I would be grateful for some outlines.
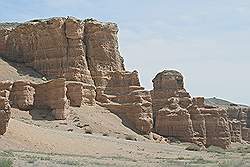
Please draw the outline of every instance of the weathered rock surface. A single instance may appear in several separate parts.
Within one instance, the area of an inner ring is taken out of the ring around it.
[[[7,44],[6,46],[7,41],[7,37],[9,33],[10,33],[12,29],[10,28],[0,28],[0,56],[6,54],[7,50]]]
[[[10,111],[10,107],[8,99],[7,100],[6,94],[3,94],[8,92],[4,91],[2,93],[1,91],[0,100],[0,135],[2,135],[6,132],[8,124],[10,117],[11,112]]]
[[[154,128],[157,133],[166,137],[173,137],[177,138],[182,141],[188,141],[202,143],[207,146],[213,145],[218,146],[224,148],[228,148],[231,143],[230,125],[227,116],[226,110],[218,108],[207,106],[204,103],[204,97],[197,97],[192,99],[188,92],[184,88],[183,76],[179,72],[171,70],[166,70],[156,75],[156,76],[153,80],[154,89],[151,93],[152,97],[154,120]]]
[[[150,93],[144,90],[140,85],[138,77],[138,73],[136,71],[132,72],[127,72],[123,71],[123,72],[116,71],[114,72],[109,72],[106,79],[106,84],[97,88],[97,95],[96,99],[99,101],[102,106],[106,107],[110,110],[117,115],[122,118],[124,124],[133,129],[139,133],[144,134],[149,134],[152,128],[152,109]]]
[[[170,104],[166,106],[155,113],[155,131],[159,134],[168,137],[173,137],[177,138],[182,141],[187,141],[192,142],[194,137],[194,134],[191,119],[187,109],[181,108],[178,103],[179,103],[178,98],[170,98],[168,102]]]
[[[96,95],[95,88],[93,85],[85,84],[81,82],[77,82],[71,81],[72,82],[67,82],[66,86],[67,88],[67,94],[66,92],[67,97],[70,101],[70,106],[76,107],[80,107],[80,106],[85,104],[90,105],[95,105],[95,99]]]
[[[67,116],[69,111],[68,110],[68,101],[66,97],[66,86],[65,79],[55,79],[57,80],[52,80],[46,83],[34,85],[35,90],[34,103],[34,107],[40,109],[46,109],[51,110],[52,114],[55,118],[56,119],[66,119]]]
[[[82,21],[79,21],[73,18],[53,18],[53,19],[29,22],[23,24],[12,30],[8,37],[7,42],[7,48],[8,54],[6,58],[20,63],[24,63],[25,65],[33,68],[44,75],[50,78],[57,78],[62,77],[68,80],[72,80],[81,81],[89,84],[93,84],[93,81],[90,75],[87,64],[86,59],[85,46],[83,40],[84,25]]]
[[[27,110],[31,109],[33,105],[34,99],[35,90],[32,85],[33,85],[31,82],[27,81],[15,81],[13,85],[10,94],[11,107],[15,107],[21,110]]]

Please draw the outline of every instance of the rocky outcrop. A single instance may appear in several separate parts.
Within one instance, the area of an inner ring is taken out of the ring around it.
[[[95,99],[96,95],[95,88],[93,85],[85,84],[81,82],[77,82],[71,81],[72,82],[67,82],[66,87],[67,87],[67,91],[66,95],[70,102],[70,106],[76,107],[80,107],[80,106],[85,104],[90,105],[95,105]]]
[[[32,108],[34,100],[35,89],[33,88],[33,84],[29,81],[17,81],[13,84],[10,95],[11,106],[14,107],[15,107],[21,110],[28,110]]]
[[[214,108],[201,108],[199,109],[204,116],[205,117],[206,135],[206,146],[212,146],[210,145],[218,146],[223,148],[227,148],[230,146],[231,142],[231,138],[229,122],[227,118],[227,115],[225,110],[224,109]]]
[[[10,33],[12,29],[10,28],[1,28],[0,26],[0,56],[6,54],[7,50],[7,44],[6,46],[7,41],[7,37],[9,33]]]
[[[11,112],[10,111],[10,107],[8,99],[6,96],[7,96],[7,92],[5,89],[4,91],[0,91],[0,135],[2,135],[6,132],[8,124],[10,117]]]
[[[144,90],[140,85],[138,77],[138,73],[136,71],[132,72],[122,72],[117,71],[113,72],[109,72],[106,79],[106,83],[104,87],[99,86],[96,91],[98,96],[96,98],[100,105],[107,108],[117,115],[122,119],[124,124],[141,134],[149,134],[152,128],[152,109],[150,93]]]
[[[55,118],[56,119],[66,119],[67,116],[69,111],[68,110],[68,101],[66,97],[66,86],[65,79],[55,79],[57,80],[52,80],[46,83],[40,84],[38,84],[34,86],[35,90],[34,103],[34,107],[40,109],[44,109],[51,110],[52,114]]]
[[[214,107],[204,105],[204,98],[202,97],[191,98],[189,94],[184,88],[183,76],[179,72],[171,70],[166,70],[156,75],[156,76],[153,80],[154,89],[151,93],[152,97],[154,120],[154,129],[157,133],[166,137],[173,137],[177,138],[182,141],[186,141],[205,144],[203,145],[207,146],[214,145],[224,148],[228,148],[231,143],[230,124],[227,115],[226,110]]]
[[[186,141],[193,142],[194,136],[193,128],[191,119],[187,109],[182,108],[178,103],[179,103],[179,99],[173,97],[168,100],[169,105],[166,106],[155,113],[155,131],[159,134],[168,137],[173,137],[178,139],[182,141]]]
[[[95,83],[96,87],[103,86],[107,85],[107,78],[110,74],[109,73],[113,71],[125,71],[124,65],[123,63],[123,59],[120,55],[118,48],[118,37],[117,39],[118,28],[116,24],[112,23],[104,23],[93,20],[89,20],[85,22],[85,36],[84,40],[86,45],[87,59],[90,71],[93,79]]]
[[[86,59],[85,46],[83,42],[84,33],[84,25],[82,21],[77,20],[73,18],[54,18],[47,20],[37,20],[25,23],[12,30],[8,37],[7,42],[7,48],[8,54],[6,57],[7,59],[12,60],[19,63],[23,63],[27,66],[31,67],[42,74],[50,78],[57,78],[62,77],[68,80],[82,81],[83,83],[93,84],[93,81],[90,75],[87,64]]]

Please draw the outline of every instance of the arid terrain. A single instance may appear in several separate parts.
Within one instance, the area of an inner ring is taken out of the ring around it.
[[[34,20],[24,23],[10,23],[0,24],[0,143],[0,167],[15,166],[19,167],[40,166],[101,166],[137,166],[204,167],[221,167],[250,166],[250,121],[249,106],[236,104],[217,98],[192,97],[185,88],[184,77],[180,72],[173,70],[164,70],[156,75],[152,80],[153,90],[146,90],[141,86],[137,71],[127,71],[119,51],[117,34],[118,26],[114,23],[105,23],[91,19],[81,20],[69,17],[65,18],[61,17],[39,20]]]

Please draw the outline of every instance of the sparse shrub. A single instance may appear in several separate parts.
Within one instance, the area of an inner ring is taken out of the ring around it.
[[[169,137],[167,138],[171,143],[175,143],[180,144],[182,142],[180,140],[174,137]]]
[[[105,133],[103,133],[103,136],[109,136],[109,134]]]
[[[210,145],[207,149],[208,152],[218,153],[221,154],[225,154],[225,150],[219,147],[211,145],[211,147]]]
[[[221,163],[220,162],[218,166],[221,167],[248,167],[248,165],[247,165],[241,160],[227,160],[225,161]]]
[[[132,135],[126,135],[125,138],[126,140],[137,141],[136,137]]]
[[[93,134],[92,130],[90,129],[86,129],[85,132],[87,134]]]
[[[197,145],[193,143],[191,143],[186,149],[186,150],[191,151],[201,151],[201,147],[200,147]]]
[[[12,160],[8,159],[0,159],[0,167],[12,167],[13,165],[13,164]]]

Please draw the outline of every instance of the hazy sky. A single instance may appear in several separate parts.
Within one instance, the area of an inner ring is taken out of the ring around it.
[[[151,89],[152,85],[151,81],[156,74],[164,69],[176,69],[183,73],[185,80],[186,89],[194,96],[218,97],[241,103],[250,104],[250,6],[250,0],[0,0],[0,21],[24,21],[36,18],[42,18],[56,16],[75,16],[83,19],[92,17],[104,21],[109,21],[116,22],[120,29],[119,36],[120,50],[124,58],[127,69],[131,70],[135,69],[139,71],[141,83],[148,89]]]

